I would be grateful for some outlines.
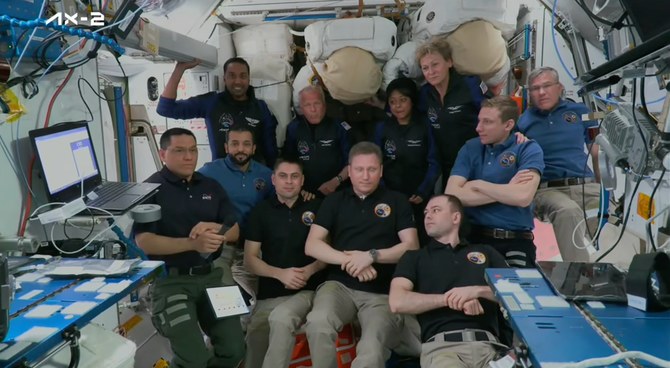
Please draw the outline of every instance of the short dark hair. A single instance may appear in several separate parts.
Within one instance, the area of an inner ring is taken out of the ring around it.
[[[481,103],[481,107],[493,108],[497,109],[500,113],[501,118],[503,122],[508,120],[512,120],[516,123],[519,117],[519,108],[516,102],[509,96],[500,95],[489,99],[484,99]]]
[[[187,129],[181,128],[170,128],[161,135],[159,143],[160,149],[165,150],[170,146],[172,137],[175,136],[187,135],[193,137],[197,144],[197,140],[193,132]]]
[[[276,160],[274,165],[273,168],[273,172],[276,172],[278,168],[281,164],[290,164],[297,165],[299,168],[301,173],[303,173],[304,169],[304,167],[302,163],[299,159],[291,157],[281,157]]]
[[[355,156],[373,154],[377,157],[381,165],[383,163],[383,159],[381,151],[379,147],[375,144],[367,141],[363,141],[358,143],[351,147],[349,154],[348,161],[350,164]]]
[[[226,143],[228,143],[231,131],[232,132],[236,132],[240,133],[244,132],[248,132],[251,134],[252,138],[252,143],[255,144],[255,136],[253,131],[249,126],[242,124],[233,124],[229,129],[227,133],[226,134]]]
[[[236,63],[244,65],[246,68],[248,73],[250,73],[250,67],[247,61],[240,57],[232,57],[227,60],[224,64],[223,68],[224,74],[225,74],[230,64]]]
[[[454,212],[460,213],[461,221],[459,225],[459,236],[462,242],[465,238],[470,233],[471,227],[469,220],[465,213],[464,207],[461,200],[457,197],[453,195],[449,194],[437,194],[433,196],[432,195],[431,199],[441,197],[446,198],[451,210]]]
[[[390,83],[386,89],[387,103],[390,98],[390,95],[395,91],[399,92],[402,95],[410,98],[412,105],[412,110],[416,111],[418,107],[419,92],[416,83],[412,79],[405,77],[402,77],[395,79]]]

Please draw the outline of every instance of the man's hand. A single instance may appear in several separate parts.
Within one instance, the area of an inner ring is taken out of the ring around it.
[[[277,278],[287,289],[296,290],[303,288],[306,284],[307,279],[302,268],[287,268],[281,270],[277,276]]]
[[[359,282],[368,282],[374,280],[377,276],[377,272],[374,268],[373,266],[368,266],[368,267],[362,270],[357,277],[357,278]]]
[[[479,296],[479,286],[468,286],[466,287],[461,287],[453,288],[444,294],[445,305],[454,310],[463,310],[466,303],[472,300],[476,300]]]
[[[309,201],[315,198],[316,197],[313,193],[303,190],[301,190],[301,193],[300,193],[303,199],[303,201]]]
[[[194,239],[200,235],[208,231],[212,232],[217,233],[221,230],[222,225],[217,223],[209,222],[200,222],[194,226],[189,234],[189,238]]]
[[[321,185],[318,189],[318,191],[327,196],[328,195],[334,192],[340,184],[339,180],[336,179],[338,178],[333,178]]]
[[[516,142],[517,144],[521,144],[526,142],[529,141],[529,138],[524,135],[520,132],[516,132],[515,134],[516,138]]]
[[[416,195],[412,195],[409,199],[409,201],[411,204],[415,204],[417,205],[423,202],[423,198],[420,196]]]
[[[484,314],[484,310],[481,304],[478,299],[474,299],[465,303],[463,307],[463,313],[466,315],[470,316],[474,316]]]
[[[195,60],[184,62],[177,62],[176,67],[174,68],[179,68],[183,70],[186,70],[191,69],[195,67],[201,63],[201,60],[197,59],[193,59]]]
[[[360,272],[371,265],[373,261],[372,257],[369,252],[359,251],[344,251],[345,256],[346,255],[350,257],[346,262],[341,265],[341,269],[346,271],[349,275],[354,277],[358,277]]]
[[[523,184],[530,181],[534,179],[534,174],[531,170],[527,169],[523,170],[521,170],[516,173],[514,177],[510,180],[509,184]]]
[[[201,234],[194,239],[190,239],[193,245],[193,250],[194,250],[200,253],[211,253],[217,251],[225,239],[225,237],[214,232],[208,231]]]

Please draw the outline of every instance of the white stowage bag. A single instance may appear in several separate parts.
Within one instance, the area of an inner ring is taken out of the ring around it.
[[[283,146],[285,138],[286,127],[291,120],[291,100],[292,92],[291,84],[292,68],[288,61],[276,57],[268,56],[256,56],[258,57],[244,59],[249,63],[251,72],[251,83],[254,87],[255,96],[265,101],[277,119],[278,123],[276,131],[277,139],[277,143],[279,147]]]
[[[306,55],[313,62],[324,61],[336,51],[344,47],[357,47],[370,52],[377,60],[386,61],[392,57],[398,44],[397,39],[397,27],[393,21],[379,16],[362,18],[349,18],[315,22],[307,26],[304,31]]]
[[[246,26],[239,29],[233,33],[233,40],[238,57],[249,58],[259,56],[270,56],[291,62],[293,59],[295,48],[289,26],[285,24],[275,23],[268,23],[264,24]]]
[[[422,42],[433,36],[449,33],[453,31],[462,24],[477,19],[487,20],[500,30],[505,38],[509,39],[516,30],[516,21],[520,5],[519,0],[427,0],[422,7],[414,14],[412,32],[414,41]]]
[[[311,66],[312,65],[319,75],[325,71],[325,63],[321,62],[317,62],[312,64],[310,61],[307,61],[307,65],[303,66],[298,72],[293,82],[293,104],[296,111],[300,114],[302,114],[299,105],[299,93],[301,90],[309,85],[318,84],[318,79],[315,74]]]
[[[374,96],[381,86],[382,80],[382,72],[371,53],[357,47],[346,47],[335,51],[325,62],[324,72],[320,74],[327,90],[333,98],[340,101],[345,104],[351,105],[363,102]]]
[[[497,85],[505,80],[510,68],[510,63],[507,54],[507,44],[500,31],[487,21],[477,20],[463,24],[445,37],[451,48],[453,65],[459,73],[469,75],[477,75],[489,86]]]
[[[383,83],[382,87],[385,88],[393,80],[402,76],[414,79],[418,79],[422,77],[421,69],[419,64],[416,60],[415,54],[418,46],[416,42],[411,41],[403,44],[397,49],[392,59],[391,59],[383,66]]]

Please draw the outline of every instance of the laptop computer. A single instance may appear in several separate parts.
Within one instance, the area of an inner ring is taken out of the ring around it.
[[[613,265],[608,263],[567,262],[553,261],[537,261],[538,268],[557,294],[567,300],[584,301],[598,301],[627,303],[625,284],[625,274]]]
[[[29,136],[47,188],[47,196],[50,202],[69,202],[78,198],[83,195],[87,206],[100,208],[115,214],[123,213],[144,200],[156,192],[160,184],[146,183],[103,182],[87,122],[73,122],[54,126],[46,128],[29,131]]]

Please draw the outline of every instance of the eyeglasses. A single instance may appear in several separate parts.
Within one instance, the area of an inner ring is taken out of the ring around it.
[[[187,152],[192,155],[197,155],[198,153],[198,149],[196,148],[184,149],[186,148],[171,148],[173,149],[168,149],[172,154],[180,156],[185,156]]]
[[[534,86],[530,87],[529,88],[530,93],[537,93],[541,91],[542,90],[548,90],[549,88],[559,84],[558,82],[552,82],[554,83],[549,83],[538,86]]]

